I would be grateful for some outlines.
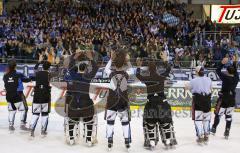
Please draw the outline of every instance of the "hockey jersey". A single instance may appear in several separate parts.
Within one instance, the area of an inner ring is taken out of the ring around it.
[[[128,108],[129,107],[128,90],[128,82],[129,75],[124,71],[114,71],[110,74],[109,78],[110,78],[109,90],[109,94],[107,100],[107,109],[112,110],[118,111],[120,110],[124,110]]]

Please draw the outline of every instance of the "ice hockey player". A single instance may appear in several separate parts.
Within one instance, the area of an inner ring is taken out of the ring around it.
[[[225,115],[226,123],[224,135],[226,139],[228,139],[232,121],[232,115],[234,111],[235,103],[235,98],[236,94],[235,90],[237,85],[239,81],[239,75],[237,71],[237,59],[234,55],[233,57],[233,64],[227,67],[227,73],[221,72],[221,71],[225,64],[226,64],[230,61],[229,60],[228,58],[224,58],[221,62],[219,66],[216,71],[219,77],[222,81],[222,88],[220,94],[219,92],[219,96],[215,109],[215,116],[214,123],[212,126],[211,133],[215,135],[216,131],[218,125],[220,121],[220,117],[224,115]]]
[[[161,134],[161,138],[164,145],[168,147],[176,145],[177,143],[174,130],[172,117],[171,112],[171,107],[168,103],[166,98],[164,94],[164,82],[166,78],[170,72],[171,68],[169,64],[167,62],[167,58],[165,53],[162,53],[161,56],[164,62],[165,67],[166,69],[164,73],[160,74],[157,73],[157,69],[156,64],[158,64],[154,61],[149,61],[148,66],[149,71],[149,75],[147,76],[142,76],[140,73],[140,68],[142,65],[142,61],[141,59],[137,59],[137,65],[138,67],[136,73],[137,78],[142,82],[146,84],[147,90],[147,94],[148,101],[144,109],[143,123],[144,137],[144,146],[148,149],[154,149],[154,148],[157,144],[159,140],[159,134]]]
[[[43,137],[47,135],[47,131],[49,115],[51,107],[51,92],[50,79],[58,74],[56,73],[58,72],[50,73],[49,70],[51,66],[51,65],[48,61],[44,61],[42,55],[40,55],[38,63],[36,64],[34,68],[35,70],[35,76],[33,76],[31,80],[36,81],[34,89],[33,101],[32,106],[32,117],[30,127],[30,136],[32,137],[36,136],[34,134],[36,126],[41,114],[41,124],[42,122],[41,129],[41,134]],[[42,69],[40,71],[39,68],[40,63],[42,65]]]
[[[67,73],[65,75],[65,81],[67,82],[65,86],[67,90],[66,94],[65,107],[66,118],[65,119],[65,125],[67,142],[71,145],[75,144],[79,133],[79,122],[83,120],[84,130],[84,137],[86,138],[86,142],[89,147],[93,146],[97,141],[97,117],[95,113],[94,103],[93,102],[89,95],[90,84],[92,79],[94,78],[98,70],[97,64],[93,58],[93,52],[89,51],[84,52],[79,52],[74,55],[70,57],[70,63],[68,67]],[[88,62],[92,68],[90,72],[88,65],[84,62]],[[81,57],[87,58],[86,61],[82,61]]]
[[[131,138],[130,117],[130,111],[128,95],[128,85],[127,87],[128,82],[127,82],[129,77],[128,73],[125,71],[129,68],[130,64],[128,61],[128,56],[123,49],[117,49],[117,51],[112,52],[111,57],[105,69],[105,72],[109,74],[110,83],[109,88],[109,94],[107,98],[105,117],[106,121],[107,121],[106,136],[108,140],[108,148],[110,151],[113,146],[113,144],[114,126],[116,117],[119,116],[122,126],[123,130],[123,134],[125,141],[125,145],[128,150],[130,148]]]
[[[9,129],[12,133],[15,129],[14,127],[14,123],[16,112],[17,110],[21,112],[21,124],[20,129],[26,131],[28,131],[28,128],[26,127],[26,123],[28,107],[26,103],[25,97],[23,93],[23,82],[29,82],[32,80],[31,79],[24,76],[23,74],[16,72],[16,61],[13,59],[9,61],[7,71],[4,75],[3,79],[6,92],[6,99],[8,103],[9,119]]]
[[[197,138],[197,143],[200,144],[207,143],[209,139],[210,130],[211,112],[210,113],[211,107],[211,95],[212,83],[211,79],[205,76],[204,75],[204,68],[200,66],[197,66],[195,70],[196,70],[196,78],[192,79],[190,82],[190,84],[186,84],[186,89],[190,89],[192,93],[193,97],[192,104],[192,117],[194,121],[195,125],[196,132]]]

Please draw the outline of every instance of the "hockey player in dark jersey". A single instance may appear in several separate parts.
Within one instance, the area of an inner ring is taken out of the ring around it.
[[[111,59],[107,65],[105,69],[105,72],[109,74],[110,83],[109,88],[109,93],[107,99],[105,118],[107,122],[106,136],[108,140],[108,147],[110,151],[113,145],[114,126],[115,120],[117,116],[118,115],[122,124],[123,131],[123,135],[125,140],[125,145],[128,150],[130,147],[131,139],[130,118],[129,109],[130,109],[129,105],[127,79],[128,81],[129,76],[126,71],[126,70],[130,65],[130,63],[126,61],[128,60],[128,56],[124,51],[118,50],[117,53],[112,51],[112,55]]]
[[[33,114],[30,126],[31,136],[32,137],[34,137],[34,134],[36,126],[40,116],[41,114],[41,124],[42,122],[41,129],[41,134],[42,136],[46,136],[47,134],[48,120],[51,106],[51,94],[50,79],[55,76],[56,76],[57,72],[51,73],[50,74],[49,69],[51,65],[48,61],[43,61],[43,57],[40,55],[38,63],[36,64],[34,68],[35,70],[35,76],[32,77],[32,80],[36,81],[34,89],[34,93],[32,107],[32,114]],[[42,66],[42,70],[39,70],[39,65],[41,64]]]
[[[164,94],[164,82],[169,74],[171,69],[169,64],[167,62],[167,57],[165,53],[162,53],[161,56],[163,60],[165,65],[166,71],[160,75],[157,73],[156,62],[152,61],[149,62],[148,66],[149,72],[149,76],[142,76],[140,73],[140,67],[142,66],[142,62],[141,59],[137,59],[137,66],[138,66],[136,74],[137,78],[142,82],[146,84],[148,97],[147,95],[148,101],[146,105],[145,104],[143,120],[144,136],[144,147],[151,149],[153,149],[157,144],[159,137],[159,129],[161,135],[162,141],[167,147],[172,146],[177,144],[175,137],[171,112],[171,107],[168,103]]]
[[[10,60],[8,64],[7,72],[5,74],[3,78],[5,88],[6,92],[6,98],[8,103],[9,119],[9,129],[10,131],[14,131],[15,130],[14,125],[15,115],[17,110],[21,112],[21,124],[20,128],[23,130],[28,130],[28,128],[26,128],[26,123],[28,107],[26,103],[25,97],[23,93],[23,82],[29,82],[32,80],[31,79],[24,76],[23,74],[16,72],[16,61],[14,60]]]
[[[94,102],[90,99],[89,92],[91,80],[94,78],[98,70],[97,64],[93,58],[93,52],[89,51],[84,52],[79,52],[74,55],[70,57],[68,68],[66,73],[64,77],[65,83],[62,83],[61,88],[66,88],[67,90],[66,94],[65,107],[66,118],[65,119],[65,130],[66,134],[67,142],[71,145],[75,144],[78,136],[79,130],[78,126],[80,121],[83,121],[84,137],[86,138],[86,142],[88,146],[93,146],[97,141],[96,136],[97,122],[96,124],[97,117],[95,114]],[[86,61],[82,61],[81,57],[87,58]],[[93,68],[89,72],[89,64]]]
[[[220,117],[224,115],[225,115],[226,123],[224,135],[226,139],[229,137],[230,130],[232,121],[232,115],[234,111],[235,105],[235,98],[236,94],[235,90],[239,81],[239,76],[237,70],[237,59],[234,55],[233,57],[233,63],[232,65],[227,67],[227,73],[221,72],[221,71],[225,64],[227,64],[229,60],[228,58],[224,58],[221,62],[219,66],[216,71],[219,77],[222,81],[222,88],[219,94],[219,96],[215,109],[215,116],[214,123],[212,126],[211,133],[215,135],[216,131],[218,125],[220,121]]]

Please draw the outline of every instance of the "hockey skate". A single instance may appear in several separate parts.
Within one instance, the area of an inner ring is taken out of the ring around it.
[[[175,138],[170,140],[170,145],[173,146],[177,145],[177,140]]]
[[[224,133],[225,140],[226,139],[230,138],[229,137],[230,129],[226,129]]]
[[[93,145],[92,141],[88,140],[87,141],[86,143],[88,147],[92,147]]]
[[[113,138],[108,138],[108,151],[111,151],[113,146]]]
[[[130,139],[129,138],[125,138],[125,146],[127,150],[128,152],[130,148]]]
[[[69,145],[74,145],[75,144],[75,140],[74,139],[70,139],[69,141]]]
[[[150,142],[149,141],[145,139],[144,142],[144,146],[145,148],[149,148],[150,146]]]
[[[216,128],[212,127],[211,132],[212,135],[215,135],[216,133]]]
[[[109,138],[108,139],[108,151],[112,151],[111,150],[113,146],[113,138],[111,137]]]
[[[33,140],[35,136],[34,130],[32,129],[30,129],[30,133],[29,140]]]
[[[20,125],[20,129],[23,131],[29,131],[30,129],[26,127],[26,125],[27,124],[23,123]]]
[[[41,131],[41,135],[43,138],[47,136],[47,131],[43,130]]]
[[[198,140],[196,140],[199,145],[201,145],[204,141],[204,137],[201,136],[196,139]]]
[[[203,137],[204,141],[205,142],[203,143],[208,144],[209,139],[209,135],[204,135],[204,139]]]
[[[93,145],[93,141],[92,143],[91,137],[87,137],[86,139],[86,143],[88,147],[92,147]]]
[[[154,150],[156,145],[155,141],[153,140],[151,140],[149,144],[149,148],[150,150]]]
[[[10,125],[9,128],[10,133],[14,133],[15,129],[13,125]]]

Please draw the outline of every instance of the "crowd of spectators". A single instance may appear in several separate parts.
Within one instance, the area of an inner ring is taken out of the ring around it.
[[[175,67],[190,67],[198,65],[203,65],[206,67],[215,67],[217,61],[226,56],[239,55],[240,27],[233,28],[231,35],[237,41],[233,41],[228,35],[218,35],[217,38],[212,35],[203,35],[202,31],[209,31],[216,32],[221,31],[221,27],[209,19],[203,22],[194,19],[192,10],[187,9],[187,5],[176,0],[157,0],[153,1],[147,0],[52,0],[49,2],[42,1],[38,2],[21,2],[19,6],[13,8],[8,13],[6,17],[0,20],[0,62],[5,62],[7,58],[13,57],[31,62],[38,59],[40,55],[43,55],[53,64],[79,50],[93,50],[101,55],[102,59],[106,62],[110,57],[110,51],[114,49],[114,44],[124,43],[129,53],[132,58],[143,57],[160,59],[160,52],[166,52],[169,56],[169,61],[173,63]]]

